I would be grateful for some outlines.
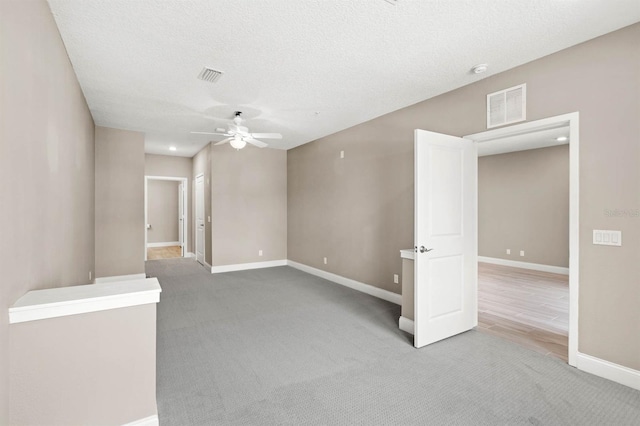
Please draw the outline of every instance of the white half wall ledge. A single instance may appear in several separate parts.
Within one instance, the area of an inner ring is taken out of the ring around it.
[[[155,415],[144,418],[122,425],[123,426],[159,426],[159,420],[158,415]]]
[[[145,279],[147,275],[144,273],[140,273],[138,274],[134,274],[117,276],[99,277],[95,279],[95,284],[99,284],[112,282],[127,281]]]
[[[414,321],[405,317],[401,316],[399,319],[399,327],[401,330],[406,332],[412,335],[414,335],[415,326],[414,325]]]
[[[238,271],[246,270],[267,268],[287,265],[287,260],[273,260],[275,261],[270,261],[247,263],[240,264],[220,265],[211,267],[211,273],[220,273]]]
[[[13,306],[9,308],[9,323],[11,324],[107,310],[155,303],[159,303],[161,288],[157,278],[144,279],[73,286],[31,291],[19,298]]]
[[[562,267],[550,265],[546,265],[512,260],[488,257],[482,256],[478,256],[478,262],[493,264],[510,267],[526,269],[559,274],[565,275],[569,275],[570,268],[566,267]]]
[[[402,249],[404,250],[400,250],[401,259],[402,258],[411,260],[415,260],[415,250],[413,249]]]
[[[373,296],[390,302],[398,305],[402,305],[402,296],[399,294],[348,278],[332,273],[308,266],[288,259],[287,264],[291,267],[325,279],[333,282]]]
[[[177,241],[172,241],[174,242],[163,242],[147,243],[147,248],[166,247],[179,246],[182,244],[181,243]]]
[[[626,367],[598,358],[578,352],[576,367],[580,370],[621,384],[640,391],[640,371],[639,371]]]

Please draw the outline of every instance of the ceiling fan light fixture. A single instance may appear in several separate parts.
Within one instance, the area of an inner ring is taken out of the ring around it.
[[[234,149],[239,150],[245,147],[246,146],[246,142],[244,141],[240,135],[235,135],[235,136],[230,142],[230,144]]]

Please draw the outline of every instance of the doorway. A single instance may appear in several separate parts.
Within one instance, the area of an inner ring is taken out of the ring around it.
[[[569,256],[569,151],[568,126],[514,136],[510,143],[492,147],[490,142],[478,147],[478,331],[512,341],[540,353],[567,361],[567,340],[569,313],[568,263]]]
[[[187,178],[179,177],[145,176],[145,260],[154,260],[187,256],[188,240],[188,225]]]
[[[204,221],[205,211],[204,174],[196,175],[195,186],[195,215],[196,219],[195,242],[196,260],[205,266],[205,219]]]
[[[459,138],[416,130],[415,191],[416,196],[415,233],[416,259],[414,263],[415,272],[414,321],[414,346],[419,347],[471,329],[477,325],[478,304],[477,289],[477,170],[477,150],[495,144],[509,144],[509,138],[566,126],[569,134],[569,303],[568,364],[576,366],[578,338],[579,207],[578,201],[579,191],[579,116],[577,112],[483,132]],[[444,161],[448,161],[462,172],[444,179],[445,173],[425,173]],[[455,244],[466,249],[438,258],[434,253],[449,249],[445,240],[460,236]],[[446,264],[454,261],[465,262],[464,274],[456,273],[456,268],[442,269]],[[434,148],[441,137],[447,137],[449,154]],[[472,166],[462,165],[468,155],[476,156]],[[445,211],[438,210],[444,203],[449,203],[448,217],[444,216]],[[447,198],[455,185],[456,193]],[[470,225],[463,225],[471,217]],[[437,230],[438,223],[445,226]],[[472,142],[474,147],[469,147],[468,142]],[[473,262],[468,262],[469,257],[473,258]],[[450,217],[457,218],[454,223]],[[439,159],[433,153],[443,157]],[[444,312],[442,306],[448,307]]]
[[[525,144],[534,143],[535,139],[527,136],[542,132],[553,132],[560,128],[568,135],[569,155],[569,258],[568,279],[569,286],[568,345],[568,365],[576,366],[578,349],[578,313],[579,273],[579,112],[567,114],[475,134],[464,137],[476,142],[479,151],[498,148],[505,145],[516,145],[515,140],[519,140],[522,145],[511,151],[526,149]],[[547,137],[547,146],[552,146],[557,143],[557,138]],[[543,144],[539,143],[531,147],[543,148]],[[550,273],[560,272],[556,270]]]

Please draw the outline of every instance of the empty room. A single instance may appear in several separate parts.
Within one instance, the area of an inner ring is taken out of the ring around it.
[[[0,350],[0,425],[107,425],[594,424],[639,425],[640,419],[640,7],[636,0],[469,2],[392,0],[339,1],[0,0],[0,139],[1,223]]]

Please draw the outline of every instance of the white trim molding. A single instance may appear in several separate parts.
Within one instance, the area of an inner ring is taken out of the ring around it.
[[[144,418],[122,425],[123,426],[159,426],[159,419],[157,414],[155,415]]]
[[[333,282],[373,296],[394,303],[398,305],[402,305],[402,295],[367,284],[348,278],[332,273],[315,268],[289,260],[286,263],[291,267],[325,279]]]
[[[187,255],[186,253],[185,258],[195,258],[195,253],[191,252],[187,252]]]
[[[563,267],[548,265],[517,261],[506,259],[486,257],[484,256],[478,256],[478,262],[482,262],[504,266],[540,271],[565,275],[569,275],[569,267]]]
[[[577,357],[577,363],[576,367],[581,370],[600,377],[619,383],[637,390],[640,390],[640,371],[639,371],[626,367],[601,359],[585,354],[578,352]]]
[[[251,263],[235,264],[227,265],[211,266],[211,273],[220,273],[246,270],[267,268],[287,265],[287,260],[275,260],[273,261],[255,262]]]
[[[134,306],[159,302],[161,288],[156,277],[138,280],[82,285],[30,291],[20,298],[16,302],[9,310],[9,324],[73,315]]]
[[[401,330],[406,332],[412,335],[414,335],[414,320],[409,319],[405,317],[401,316],[399,319],[399,327]]]
[[[179,241],[175,241],[171,242],[161,242],[151,243],[147,243],[147,248],[164,247],[179,246],[181,245]]]
[[[135,274],[116,276],[99,277],[94,280],[96,284],[108,283],[110,282],[127,281],[145,279],[147,275],[144,273],[138,273],[140,274]]]

